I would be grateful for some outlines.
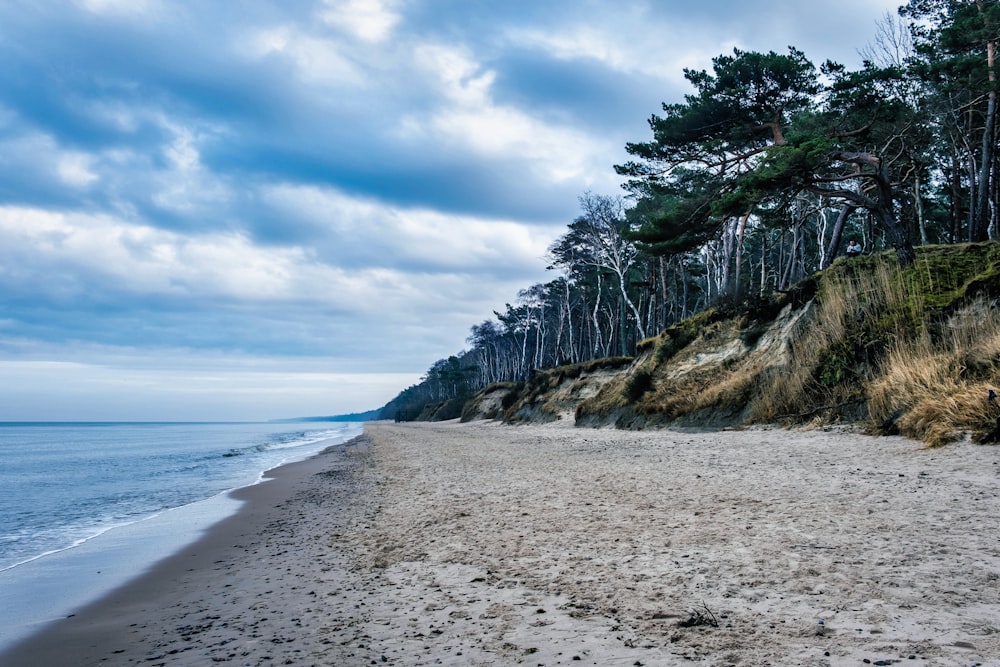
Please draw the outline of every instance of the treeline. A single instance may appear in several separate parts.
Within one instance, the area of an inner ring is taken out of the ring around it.
[[[913,246],[996,238],[1000,182],[997,176],[997,45],[1000,41],[999,0],[913,0],[877,24],[876,39],[862,51],[866,61],[855,72],[829,60],[817,66],[795,47],[786,54],[736,51],[713,59],[712,71],[684,71],[694,91],[650,118],[651,139],[626,145],[632,160],[614,168],[626,179],[625,196],[587,193],[580,197],[581,213],[548,250],[554,279],[519,291],[516,301],[470,330],[469,349],[433,365],[419,384],[407,389],[382,410],[383,418],[455,418],[464,399],[491,383],[524,381],[532,370],[633,353],[639,341],[722,300],[749,303],[767,299],[834,261],[853,240],[869,253],[893,248],[902,263],[913,261]]]

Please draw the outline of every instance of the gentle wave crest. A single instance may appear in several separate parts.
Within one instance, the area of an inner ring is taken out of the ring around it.
[[[166,511],[261,481],[265,470],[313,455],[328,445],[346,441],[363,430],[360,423],[316,424],[29,424],[0,426],[0,525],[0,571],[81,545],[113,529],[138,522]]]

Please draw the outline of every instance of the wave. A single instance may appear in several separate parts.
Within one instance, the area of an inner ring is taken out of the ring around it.
[[[326,448],[322,443],[343,443],[361,431],[361,424],[345,424],[330,428],[283,430],[269,433],[253,432],[236,433],[234,438],[212,426],[204,433],[175,432],[163,447],[146,445],[143,455],[134,459],[124,458],[129,446],[118,447],[102,457],[102,442],[93,439],[69,453],[62,470],[78,469],[80,460],[84,460],[91,471],[105,467],[126,477],[104,479],[102,490],[94,483],[88,483],[86,491],[59,506],[46,501],[58,499],[69,488],[64,485],[47,488],[46,482],[53,463],[45,464],[46,475],[36,475],[34,483],[24,489],[36,492],[31,501],[5,509],[0,526],[0,572],[49,556],[76,548],[114,529],[132,525],[166,512],[263,481],[266,470],[310,456]],[[210,445],[198,453],[187,444],[192,436]],[[222,447],[213,452],[210,443],[214,437]],[[94,452],[94,457],[81,459],[80,451]],[[172,442],[183,443],[175,451],[169,447]],[[240,439],[249,444],[240,445]]]
[[[266,442],[230,449],[220,455],[226,458],[241,456],[252,453],[258,453],[276,450],[289,449],[312,445],[328,440],[336,440],[343,441],[345,434],[358,428],[351,428],[352,424],[336,428],[313,431],[297,431],[286,433],[280,433],[271,435]]]

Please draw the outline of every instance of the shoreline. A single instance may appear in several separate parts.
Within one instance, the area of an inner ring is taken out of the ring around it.
[[[874,438],[841,431],[745,430],[701,433],[580,429],[567,425],[368,424],[364,436],[305,461],[278,468],[270,481],[249,488],[241,511],[140,579],[0,656],[11,667],[42,665],[434,665],[856,665],[901,663],[908,665],[996,664],[1000,651],[1000,449],[963,443],[932,451],[904,438]]]
[[[83,606],[65,618],[56,620],[0,651],[0,664],[45,667],[63,665],[130,664],[116,661],[116,656],[141,653],[143,662],[156,653],[154,647],[159,641],[141,632],[140,624],[132,621],[146,617],[156,618],[171,605],[180,604],[178,619],[190,612],[188,602],[195,597],[202,577],[215,583],[225,561],[230,567],[245,555],[239,544],[281,516],[280,506],[299,490],[302,481],[317,473],[348,465],[352,453],[364,449],[362,435],[347,441],[331,445],[306,459],[283,464],[262,474],[259,482],[221,494],[227,501],[242,503],[232,513],[211,525],[195,540],[157,561],[136,577]]]
[[[144,574],[170,553],[176,552],[195,542],[213,526],[236,512],[242,503],[231,497],[231,490],[185,505],[168,509],[138,520],[112,527],[73,545],[41,555],[0,572],[0,654],[55,622],[100,599]]]
[[[58,506],[39,496],[37,485],[25,490],[28,502],[15,500],[18,496],[7,496],[17,517],[19,502],[24,511],[45,512],[47,507],[55,511],[53,523],[42,522],[41,535],[52,526],[72,532],[75,541],[5,566],[0,572],[0,653],[146,573],[159,561],[198,540],[212,526],[235,513],[243,503],[232,496],[233,491],[260,483],[269,469],[311,457],[362,432],[361,423],[344,427],[283,435],[284,441],[263,449],[246,450],[252,455],[235,460],[224,457],[204,489],[196,488],[198,482],[183,479],[180,491],[164,486],[151,492],[164,491],[158,502],[169,501],[171,492],[181,504],[155,508],[156,503],[138,502],[140,511],[101,526],[101,517],[121,511],[115,504],[95,510],[96,516],[78,516],[84,527],[58,524]],[[257,443],[268,443],[271,429],[223,432],[223,442],[238,444],[256,436]],[[168,449],[176,444],[176,426],[171,430],[152,432],[154,438],[163,436]],[[146,435],[128,430],[123,438],[118,431],[106,434],[116,443],[125,442],[129,436]],[[188,433],[200,439],[213,436],[213,431]],[[85,490],[76,495],[88,503],[92,495]],[[4,516],[5,528],[13,517]],[[96,527],[87,533],[88,521]],[[56,453],[64,451],[55,445]],[[197,497],[201,490],[207,495]]]

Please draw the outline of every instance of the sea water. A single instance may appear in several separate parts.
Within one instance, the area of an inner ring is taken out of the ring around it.
[[[157,561],[197,539],[207,527],[233,513],[241,504],[227,496],[228,491],[260,482],[266,470],[316,454],[329,446],[345,442],[363,431],[360,423],[302,422],[288,423],[0,423],[0,649],[136,577]]]

